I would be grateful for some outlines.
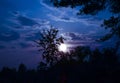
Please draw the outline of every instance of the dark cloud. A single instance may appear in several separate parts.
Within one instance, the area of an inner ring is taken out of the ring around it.
[[[25,38],[26,41],[30,41],[38,39],[38,33],[37,33],[41,27],[41,26],[45,26],[48,25],[46,24],[50,22],[43,20],[36,19],[35,21],[33,18],[30,18],[24,15],[20,14],[20,12],[18,11],[12,11],[11,13],[10,11],[11,17],[8,18],[8,19],[4,24],[0,25],[0,41],[4,41],[8,42],[6,41],[11,41],[19,39],[19,38],[22,39]],[[20,37],[21,35],[21,38]]]
[[[38,31],[39,32],[35,32],[28,35],[27,36],[25,39],[27,41],[34,41],[39,39],[40,37],[40,32]]]
[[[49,24],[49,21],[47,20],[36,18],[29,17],[20,13],[19,11],[12,11],[11,14],[12,15],[11,18],[8,19],[8,23],[9,22],[12,24],[10,25],[17,29],[19,29],[25,27],[31,27],[29,28],[33,27],[31,28],[40,27],[38,28],[45,26]]]
[[[20,37],[20,36],[17,32],[11,31],[9,32],[7,32],[3,33],[5,32],[0,33],[0,41],[6,41],[7,42],[19,39]]]
[[[85,40],[83,41],[91,40],[91,39],[88,35],[84,34],[77,33],[73,32],[66,32],[68,33],[63,33],[62,36],[68,39],[68,38],[72,40]]]
[[[32,26],[37,24],[38,25],[40,24],[38,23],[34,20],[27,17],[21,16],[21,15],[17,17],[17,19],[20,23],[21,25],[26,26]]]
[[[67,39],[69,40],[65,42],[69,45],[69,48],[73,48],[77,46],[89,46],[93,49],[97,48],[101,48],[101,49],[105,47],[110,47],[115,46],[113,42],[114,42],[118,39],[115,38],[105,42],[98,42],[95,40],[100,38],[102,37],[94,34],[95,33],[91,34],[93,33],[82,34],[74,32],[66,32],[68,33],[63,33],[62,36]]]
[[[0,34],[0,41],[4,41],[7,42],[16,40],[20,38],[20,34],[13,30],[8,29],[10,28],[1,27]]]
[[[63,33],[62,35],[66,40],[67,38],[66,43],[68,44],[69,48],[73,48],[77,46],[92,46],[93,44],[97,46],[98,46],[100,45],[96,42],[95,41],[91,36],[88,35],[90,34],[82,34],[74,32],[66,32],[68,33]]]

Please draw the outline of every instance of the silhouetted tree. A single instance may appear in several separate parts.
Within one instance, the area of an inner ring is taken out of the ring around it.
[[[79,62],[82,63],[84,62],[85,58],[89,56],[90,54],[91,56],[91,51],[89,47],[79,46],[74,49],[74,53],[73,56],[76,56]]]
[[[101,62],[102,62],[103,57],[101,52],[100,52],[98,48],[96,48],[96,49],[92,51],[92,53],[90,57],[90,62],[94,63],[92,64],[97,64]]]
[[[51,26],[51,28],[46,30],[42,30],[40,33],[40,39],[37,41],[36,41],[38,45],[39,45],[43,52],[42,53],[43,59],[45,59],[45,60],[48,64],[52,65],[58,61],[58,58],[60,58],[60,55],[57,53],[59,52],[58,47],[61,43],[64,43],[63,39],[64,41],[64,38],[63,37],[59,37],[58,34],[58,29],[52,28]]]
[[[16,69],[11,69],[7,67],[3,67],[2,71],[0,73],[0,83],[15,83],[16,81]]]
[[[27,70],[26,66],[24,64],[20,64],[18,70],[19,73],[25,73]]]
[[[110,65],[116,65],[114,64],[118,63],[118,58],[117,53],[115,48],[107,48],[106,50],[106,47],[103,51],[103,55],[105,64]]]
[[[43,62],[40,62],[37,68],[38,71],[45,70],[47,69],[47,64]]]
[[[25,65],[26,64],[21,63],[18,68],[18,71],[17,75],[18,75],[17,79],[18,83],[24,83],[28,80],[26,79],[27,73],[27,69]]]

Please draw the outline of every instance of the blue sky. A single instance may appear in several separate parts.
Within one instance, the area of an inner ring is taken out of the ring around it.
[[[99,26],[102,22],[104,18],[108,18],[110,15],[107,11],[101,12],[98,15],[94,16],[77,16],[76,13],[78,12],[78,8],[70,9],[72,8],[56,8],[48,1],[50,0],[0,0],[0,69],[4,66],[14,67],[18,67],[19,64],[22,63],[26,64],[28,68],[35,68],[40,60],[41,60],[41,54],[33,41],[38,39],[39,37],[39,31],[44,28],[48,28],[52,25],[54,27],[59,29],[60,31],[60,35],[61,35],[69,40],[69,43],[67,40],[66,42],[68,45],[74,47],[79,45],[83,46],[87,45],[91,45],[92,48],[100,47],[104,47],[104,43],[99,43],[95,41],[97,39],[104,35],[104,34],[108,32],[109,31],[103,30],[105,29]],[[111,41],[107,41],[105,44],[111,43],[112,45]]]

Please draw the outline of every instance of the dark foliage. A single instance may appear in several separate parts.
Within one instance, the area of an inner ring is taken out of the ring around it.
[[[105,9],[107,9],[111,12],[115,14],[119,14],[120,12],[120,4],[119,6],[120,2],[119,0],[51,0],[51,1],[55,6],[60,7],[70,7],[74,8],[78,6],[80,7],[80,11],[79,14],[89,14],[94,15],[101,11]]]
[[[117,17],[113,16],[111,17],[107,20],[104,20],[104,22],[102,26],[106,27],[105,28],[105,29],[109,29],[110,31],[107,35],[102,38],[101,37],[101,41],[104,41],[109,39],[115,35],[118,36],[119,40],[120,38],[120,17]]]
[[[4,67],[0,73],[0,83],[89,83],[87,82],[94,83],[113,83],[120,82],[119,78],[120,74],[120,64],[118,61],[118,55],[116,52],[116,48],[106,48],[101,51],[99,49],[91,50],[90,51],[89,47],[78,47],[74,49],[74,50],[67,54],[65,54],[71,58],[67,59],[65,58],[67,57],[62,57],[62,59],[52,66],[46,67],[46,64],[42,62],[40,62],[40,64],[37,70],[27,70],[26,66],[24,64],[20,64],[18,70],[14,69],[9,69],[11,68]],[[89,56],[88,60],[86,63],[85,59],[88,55]],[[74,58],[77,57],[78,59]],[[72,55],[72,56],[69,55],[73,54]]]
[[[80,10],[79,14],[89,14],[93,15],[97,14],[97,13],[105,8],[106,4],[106,1],[108,0],[51,0],[51,1],[55,6],[60,7],[72,7],[73,8],[79,6],[81,7]]]

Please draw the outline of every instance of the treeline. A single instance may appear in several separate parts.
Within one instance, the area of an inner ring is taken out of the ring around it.
[[[5,67],[1,70],[0,75],[0,83],[89,83],[87,82],[94,83],[115,83],[120,82],[120,78],[119,80],[120,74],[120,69],[119,56],[116,48],[107,48],[100,51],[99,49],[92,50],[88,47],[78,47],[68,53],[62,53],[61,51],[62,58],[53,65],[50,65],[46,63],[42,62],[41,61],[37,68],[32,70],[28,70],[24,64],[20,64],[18,70]]]

